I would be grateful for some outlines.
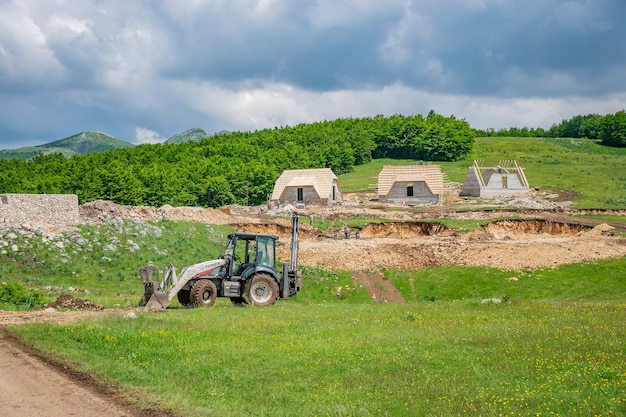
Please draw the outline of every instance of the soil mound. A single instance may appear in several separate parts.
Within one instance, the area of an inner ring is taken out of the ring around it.
[[[95,304],[90,300],[86,300],[75,298],[71,295],[68,294],[59,296],[54,302],[46,305],[45,308],[58,308],[60,307],[65,308],[85,310],[102,310],[104,306]]]
[[[103,223],[108,219],[120,217],[140,220],[145,221],[150,221],[163,219],[201,222],[211,224],[224,225],[233,222],[233,217],[218,210],[210,208],[194,207],[175,207],[168,205],[163,206],[159,208],[147,206],[129,206],[121,205],[105,200],[99,200],[86,203],[79,207],[79,211],[82,223]]]

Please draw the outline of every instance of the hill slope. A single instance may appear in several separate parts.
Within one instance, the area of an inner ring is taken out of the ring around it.
[[[136,146],[130,143],[120,140],[104,133],[91,131],[77,134],[64,139],[51,142],[43,145],[4,150],[0,151],[0,159],[10,159],[15,158],[23,160],[27,160],[39,154],[59,153],[67,157],[77,154],[81,155],[115,149],[130,148]]]
[[[164,143],[169,144],[183,143],[190,141],[198,141],[205,137],[210,135],[202,129],[198,128],[193,128],[183,132],[175,135],[166,140]]]

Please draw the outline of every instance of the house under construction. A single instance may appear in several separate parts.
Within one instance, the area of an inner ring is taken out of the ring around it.
[[[485,197],[490,197],[507,196],[529,192],[529,186],[522,167],[519,167],[515,160],[502,160],[495,166],[485,166],[483,161],[474,160],[473,165],[468,168],[462,190],[460,196]]]
[[[394,166],[385,165],[378,176],[378,181],[377,190],[379,201],[386,202],[412,204],[440,204],[442,199],[443,191],[443,175],[438,165],[422,164],[418,165]]]
[[[337,177],[330,168],[319,168],[316,169],[285,170],[277,180],[275,184],[273,192],[271,196],[271,200],[279,203],[298,205],[302,204],[311,205],[328,205],[337,204],[342,201],[342,197]]]

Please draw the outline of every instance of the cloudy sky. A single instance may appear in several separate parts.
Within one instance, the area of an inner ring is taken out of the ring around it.
[[[626,107],[626,0],[145,0],[0,0],[0,149],[42,144],[88,130],[98,130],[133,143],[157,142],[195,126],[212,133],[224,130],[250,130],[346,117],[403,114],[426,114],[430,109],[447,116],[453,114],[478,128],[522,126],[546,127],[578,114],[609,114]]]

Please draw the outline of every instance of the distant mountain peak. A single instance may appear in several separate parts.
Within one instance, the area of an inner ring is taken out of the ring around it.
[[[77,154],[88,154],[94,152],[99,152],[123,148],[130,148],[136,146],[130,143],[120,140],[112,136],[102,132],[92,131],[85,131],[66,138],[41,145],[0,151],[0,158],[5,159],[10,159],[15,158],[25,160],[29,159],[41,153],[47,154],[54,153],[60,153],[67,157]]]
[[[198,128],[193,128],[188,130],[181,133],[175,135],[166,140],[164,143],[168,144],[172,144],[181,143],[192,141],[198,141],[210,135],[202,129]]]

